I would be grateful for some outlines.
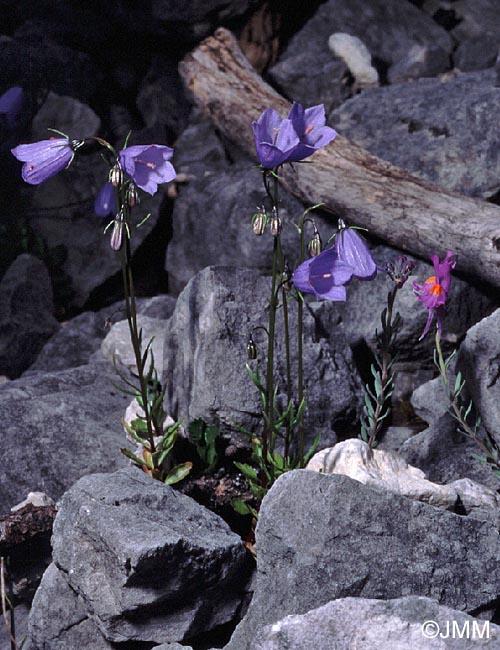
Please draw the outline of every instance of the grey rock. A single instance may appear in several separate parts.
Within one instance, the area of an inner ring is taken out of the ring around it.
[[[368,89],[330,113],[328,120],[339,132],[370,152],[414,174],[447,188],[467,195],[488,198],[500,190],[500,164],[495,154],[497,146],[494,137],[484,148],[483,133],[495,133],[495,106],[500,106],[500,89],[496,85],[496,72],[492,70],[466,73],[439,79],[421,79],[411,83]]]
[[[16,606],[14,611],[16,640],[19,645],[27,638],[28,632],[28,622],[29,608],[25,603],[21,603]],[[10,638],[5,624],[0,625],[0,647],[5,649],[10,648]],[[26,640],[22,646],[23,650],[30,650]]]
[[[469,330],[460,348],[456,366],[461,370],[466,381],[466,388],[471,397],[477,412],[481,417],[482,424],[491,434],[498,444],[500,444],[500,344],[498,338],[498,328],[500,324],[500,310],[497,309],[494,313],[482,320]]]
[[[28,626],[30,643],[30,650],[74,650],[84,647],[90,650],[110,650],[115,647],[102,636],[86,609],[83,601],[68,584],[63,573],[54,564],[50,564],[43,576],[40,586],[35,595],[30,613]]]
[[[52,287],[48,272],[43,262],[29,254],[22,254],[14,261],[5,274],[0,283],[0,374],[13,378],[17,377],[33,363],[44,344],[60,327],[53,314],[54,310]]]
[[[142,116],[147,127],[153,127],[159,125],[166,126],[178,135],[186,126],[191,107],[185,94],[181,80],[177,70],[177,63],[173,60],[166,57],[157,55],[153,57],[151,67],[143,80],[137,98],[137,107]]]
[[[398,453],[410,464],[423,470],[429,479],[434,482],[445,483],[464,478],[469,478],[496,490],[498,489],[498,481],[489,467],[474,458],[472,454],[481,452],[476,443],[457,431],[457,423],[448,413],[433,422],[430,427],[410,438],[399,448]]]
[[[101,345],[101,351],[104,357],[111,363],[115,363],[126,368],[134,374],[138,373],[134,350],[130,338],[129,324],[126,319],[113,324]],[[142,351],[145,352],[147,346],[151,342],[146,370],[147,372],[152,358],[159,377],[162,377],[163,367],[164,345],[166,321],[138,314],[137,319],[137,326],[142,332],[143,342]]]
[[[0,470],[0,512],[6,512],[31,491],[42,491],[57,500],[80,476],[97,471],[113,471],[129,463],[119,452],[125,441],[121,421],[128,403],[128,397],[113,387],[111,382],[117,380],[112,367],[102,362],[73,369],[18,379],[0,386],[0,417],[2,421],[1,442],[5,461]]]
[[[455,66],[464,71],[484,68],[493,65],[498,52],[500,37],[500,20],[498,12],[498,5],[495,0],[477,0],[471,2],[461,0],[454,2],[451,8],[454,12],[458,24],[452,29],[451,34],[459,43],[454,55]]]
[[[373,0],[368,4],[362,0],[331,0],[321,5],[313,17],[290,41],[285,51],[269,72],[272,79],[290,98],[309,105],[323,102],[330,109],[341,104],[350,92],[342,80],[348,68],[328,50],[328,40],[334,32],[344,32],[360,38],[374,57],[382,61],[388,66],[396,65],[405,66],[407,74],[426,75],[446,70],[449,66],[446,56],[452,51],[452,42],[447,32],[436,24],[432,19],[405,0]],[[408,60],[408,54],[415,45],[433,53],[425,56],[421,66],[413,67],[404,62]]]
[[[242,542],[219,517],[170,487],[152,479],[136,468],[131,467],[112,474],[98,474],[82,478],[61,499],[53,531],[53,557],[72,589],[79,594],[105,638],[114,642],[126,640],[162,643],[187,640],[232,620],[237,614],[246,580],[250,574],[251,561]]]
[[[263,203],[264,193],[260,171],[249,162],[239,164],[196,179],[180,190],[174,209],[172,220],[173,236],[167,250],[166,269],[169,275],[169,289],[178,293],[197,272],[209,265],[225,265],[242,266],[267,271],[272,267],[272,238],[268,227],[263,236],[255,236],[251,226],[251,217]],[[284,225],[281,238],[284,253],[292,265],[298,257],[299,241],[297,231],[292,222],[298,222],[303,212],[303,205],[289,194],[283,194],[280,213]],[[315,216],[318,226],[326,230],[326,221],[320,217]]]
[[[216,25],[229,18],[242,15],[250,8],[256,5],[256,0],[207,0],[190,0],[186,2],[179,3],[174,0],[152,0],[152,15],[156,20],[190,25],[192,23],[198,24],[194,26],[196,35],[201,35],[204,24],[209,28],[212,25]]]
[[[424,45],[416,43],[410,47],[405,55],[391,66],[388,72],[388,79],[390,83],[396,83],[423,77],[433,77],[450,68],[450,51],[442,48],[439,44],[434,44],[427,43]]]
[[[174,642],[175,643],[168,643],[159,645],[154,647],[154,650],[192,650],[191,646],[182,645]]]
[[[443,606],[429,598],[413,596],[389,600],[359,598],[341,598],[301,615],[289,616],[263,629],[259,636],[251,645],[251,650],[359,650],[473,650],[479,647],[492,650],[500,648],[500,626],[476,619],[461,612]],[[458,636],[458,630],[464,629],[464,638]]]
[[[191,117],[190,124],[182,133],[176,142],[173,159],[174,166],[178,174],[182,174],[199,179],[227,168],[228,164],[223,144],[216,134],[212,124],[207,120],[195,115]]]
[[[192,279],[178,298],[165,343],[166,395],[166,411],[176,418],[181,417],[188,422],[198,417],[219,424],[223,432],[237,439],[235,422],[252,431],[261,426],[261,406],[258,392],[245,371],[247,341],[252,328],[266,325],[270,290],[270,278],[258,276],[254,271],[228,267],[210,267],[200,272]],[[316,434],[321,431],[321,445],[329,445],[336,440],[335,431],[353,424],[359,404],[359,380],[340,326],[323,329],[307,307],[304,311],[304,370],[308,409],[305,418],[308,443],[312,442]],[[276,375],[279,380],[278,401],[283,404],[286,391],[282,316],[279,310],[277,320]],[[267,343],[264,332],[254,331],[256,346],[265,351]],[[289,321],[292,328],[296,322],[296,302],[289,300]],[[297,366],[296,348],[291,346],[292,368]]]
[[[89,106],[69,96],[62,96],[49,92],[43,104],[33,119],[32,128],[32,135],[35,140],[41,140],[48,139],[53,133],[48,130],[56,124],[60,132],[70,134],[70,137],[90,137],[98,134],[101,124],[100,118]]]
[[[454,61],[456,68],[464,72],[488,68],[494,65],[498,55],[499,47],[500,29],[499,34],[494,36],[494,35],[483,34],[479,37],[468,39],[460,44],[454,54]]]
[[[247,650],[264,625],[273,623],[290,614],[301,614],[339,598],[358,597],[384,600],[414,595],[435,599],[442,605],[469,612],[486,606],[498,597],[499,559],[498,530],[489,523],[458,515],[415,501],[371,489],[347,477],[331,476],[299,470],[287,473],[279,478],[263,501],[256,530],[257,566],[257,588],[247,613],[237,628],[226,650]]]
[[[112,323],[125,318],[125,302],[121,301],[95,312],[85,312],[63,323],[59,330],[46,343],[34,362],[23,376],[28,376],[43,371],[57,371],[75,367],[89,363],[95,353],[99,351],[103,340],[109,332]],[[167,320],[173,312],[177,300],[173,297],[168,295],[160,295],[150,298],[138,298],[137,303],[137,312],[153,319]]]

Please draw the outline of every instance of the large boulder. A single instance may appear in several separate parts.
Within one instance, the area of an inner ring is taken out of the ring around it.
[[[449,68],[449,55],[452,49],[452,41],[447,32],[407,0],[372,0],[369,4],[362,0],[330,0],[320,6],[317,12],[290,41],[285,51],[269,72],[272,79],[290,99],[310,105],[324,102],[329,109],[342,103],[348,92],[343,81],[347,68],[343,61],[333,55],[328,46],[329,37],[336,32],[343,32],[360,38],[371,54],[391,74],[391,68],[395,67],[399,79],[434,75]]]
[[[258,430],[262,424],[260,396],[244,368],[248,362],[246,350],[249,335],[255,327],[265,326],[267,322],[271,280],[252,271],[230,267],[209,267],[197,274],[178,297],[176,308],[170,321],[164,348],[165,354],[166,411],[176,418],[183,418],[187,423],[198,417],[218,424],[224,433],[236,438],[236,424],[251,430]],[[324,330],[307,305],[304,310],[304,377],[307,400],[305,427],[308,443],[312,442],[317,433],[321,432],[321,445],[336,441],[335,432],[351,427],[356,420],[360,396],[360,384],[341,325]],[[276,376],[279,386],[277,398],[282,405],[286,398],[286,377],[282,311],[278,310],[276,322]],[[289,301],[289,320],[292,331],[291,360],[293,369],[298,366],[295,341],[296,301]],[[263,330],[255,330],[253,335],[260,351],[267,349],[267,341]],[[264,362],[260,353],[260,374],[265,375]]]
[[[53,557],[55,565],[38,591],[33,608],[30,627],[40,648],[49,647],[49,638],[64,638],[68,625],[62,612],[51,624],[50,637],[37,622],[50,615],[50,607],[65,608],[64,599],[70,588],[78,598],[87,619],[91,619],[104,639],[113,643],[125,641],[159,643],[188,640],[236,618],[244,595],[245,584],[250,575],[252,562],[242,542],[219,517],[170,487],[152,479],[136,468],[132,467],[112,474],[100,474],[84,477],[67,492],[60,502],[53,533]]]
[[[363,598],[340,598],[301,615],[288,616],[273,624],[265,627],[251,646],[251,650],[345,650],[353,648],[357,650],[448,650],[475,650],[479,645],[486,650],[494,650],[500,646],[500,626],[476,619],[461,612],[440,605],[435,601],[424,597],[409,596],[388,601]]]
[[[500,190],[500,163],[495,153],[500,143],[495,128],[496,109],[500,106],[500,90],[497,86],[495,69],[482,71],[466,73],[439,79],[421,79],[416,82],[369,89],[345,103],[330,114],[328,120],[341,134],[372,153],[416,175],[434,182],[448,189],[472,196],[488,198]],[[491,134],[486,148],[483,141],[484,133]]]
[[[0,375],[6,375],[15,379],[34,362],[38,354],[46,342],[59,328],[59,324],[54,316],[54,307],[52,287],[48,271],[42,261],[28,254],[22,254],[14,261],[0,282]]]
[[[469,330],[460,348],[457,363],[457,367],[461,370],[466,381],[466,390],[471,397],[478,415],[480,415],[483,425],[490,433],[498,445],[500,445],[500,345],[498,338],[498,329],[500,325],[500,310],[496,310],[494,313],[482,320]]]
[[[129,400],[128,396],[119,391],[111,385],[118,380],[111,365],[102,361],[59,372],[51,372],[18,379],[0,386],[0,417],[2,422],[1,439],[4,460],[0,470],[0,513],[5,512],[24,499],[28,492],[41,490],[56,500],[82,475],[98,471],[113,471],[129,463],[119,452],[125,441],[121,421]]]
[[[356,597],[387,600],[412,595],[429,597],[448,607],[468,612],[489,608],[499,595],[500,563],[499,533],[497,527],[487,522],[451,513],[445,510],[363,485],[346,476],[331,476],[298,469],[280,477],[263,501],[256,530],[257,564],[256,590],[247,613],[233,635],[226,650],[247,650],[262,628],[291,614],[301,614],[339,598]]]
[[[49,372],[63,370],[88,364],[99,350],[104,339],[108,337],[109,348],[114,351],[127,350],[126,354],[130,354],[131,345],[126,333],[128,329],[126,319],[125,302],[121,301],[96,312],[92,311],[84,312],[66,322],[62,323],[60,328],[47,342],[37,356],[36,360],[24,374],[26,376],[41,372]],[[152,320],[166,321],[173,312],[176,301],[174,297],[167,295],[160,295],[150,298],[139,298],[136,302],[137,313]],[[121,322],[120,328],[113,329]],[[143,340],[147,343],[148,339],[146,335]],[[114,361],[111,354],[110,360]],[[160,357],[155,360],[160,361]]]

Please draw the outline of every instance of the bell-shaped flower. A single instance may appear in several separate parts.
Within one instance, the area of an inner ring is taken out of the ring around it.
[[[252,124],[257,155],[262,166],[266,169],[273,169],[288,161],[294,150],[299,144],[299,138],[293,127],[292,122],[288,119],[282,119],[274,109],[268,108],[263,112],[258,121],[254,121]]]
[[[252,123],[255,145],[258,158],[262,166],[266,169],[273,169],[287,162],[298,162],[308,157],[335,138],[336,133],[332,128],[325,126],[325,111],[323,105],[318,105],[305,110],[300,104],[293,103],[288,118],[282,119],[274,109],[269,108],[264,111],[258,120]]]
[[[11,150],[12,154],[19,160],[25,163],[22,168],[22,176],[25,182],[34,185],[42,183],[70,165],[74,157],[75,153],[72,145],[68,138],[52,138],[50,139],[37,142],[30,144],[23,144],[18,146]]]
[[[116,208],[116,203],[115,190],[111,182],[105,182],[96,197],[94,203],[94,211],[97,216],[105,217],[115,212]]]
[[[173,154],[173,149],[163,145],[154,145],[135,145],[122,150],[119,154],[119,160],[122,167],[125,171],[133,180],[135,184],[149,194],[154,195],[158,188],[158,184],[170,182],[175,178],[176,174],[172,165],[169,161]]]
[[[319,299],[325,299],[335,301],[346,301],[346,295],[345,284],[351,279],[353,271],[350,265],[340,260],[337,253],[334,248],[329,248],[318,255],[303,262],[295,271],[292,278],[294,284],[297,289],[304,293],[313,293]]]
[[[354,229],[342,227],[335,237],[335,248],[339,259],[352,267],[352,275],[362,280],[372,280],[377,275],[377,266],[364,239]]]
[[[439,256],[436,254],[431,257],[434,267],[434,274],[425,280],[423,284],[413,282],[414,293],[424,304],[429,311],[427,321],[423,332],[419,339],[420,340],[427,334],[434,319],[436,316],[438,330],[440,337],[442,332],[442,322],[445,312],[445,307],[451,284],[451,272],[456,265],[456,261],[452,259],[453,253],[449,249],[443,261],[439,262]]]
[[[296,162],[305,159],[330,142],[335,138],[337,134],[335,130],[325,125],[325,110],[323,104],[318,105],[305,109],[299,104],[294,102],[289,114],[289,118],[299,139],[299,143],[290,156],[287,162]]]
[[[14,128],[16,124],[19,114],[23,108],[24,100],[24,93],[23,88],[16,86],[10,88],[0,96],[0,116],[4,116],[5,122],[10,129]]]

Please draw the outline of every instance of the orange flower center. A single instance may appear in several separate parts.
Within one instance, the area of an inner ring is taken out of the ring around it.
[[[314,129],[314,125],[310,124],[311,125],[308,125],[304,132],[304,136],[306,136],[310,134],[313,130]]]
[[[431,276],[424,282],[427,284],[432,284],[432,285],[429,290],[431,294],[435,296],[439,296],[444,292],[444,288],[439,284],[436,282],[436,278],[435,276]]]

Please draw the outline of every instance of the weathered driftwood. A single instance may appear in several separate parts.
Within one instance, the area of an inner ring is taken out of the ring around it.
[[[492,204],[447,191],[375,157],[339,135],[332,144],[314,154],[311,164],[297,164],[283,171],[283,184],[308,205],[324,202],[326,209],[343,218],[350,224],[364,227],[390,244],[424,258],[436,252],[443,254],[447,248],[457,253],[457,270],[500,287],[500,208]],[[195,102],[210,118],[219,131],[255,157],[251,124],[266,107],[273,107],[285,117],[291,105],[278,94],[253,70],[230,32],[222,28],[203,42],[180,63],[180,73]]]

